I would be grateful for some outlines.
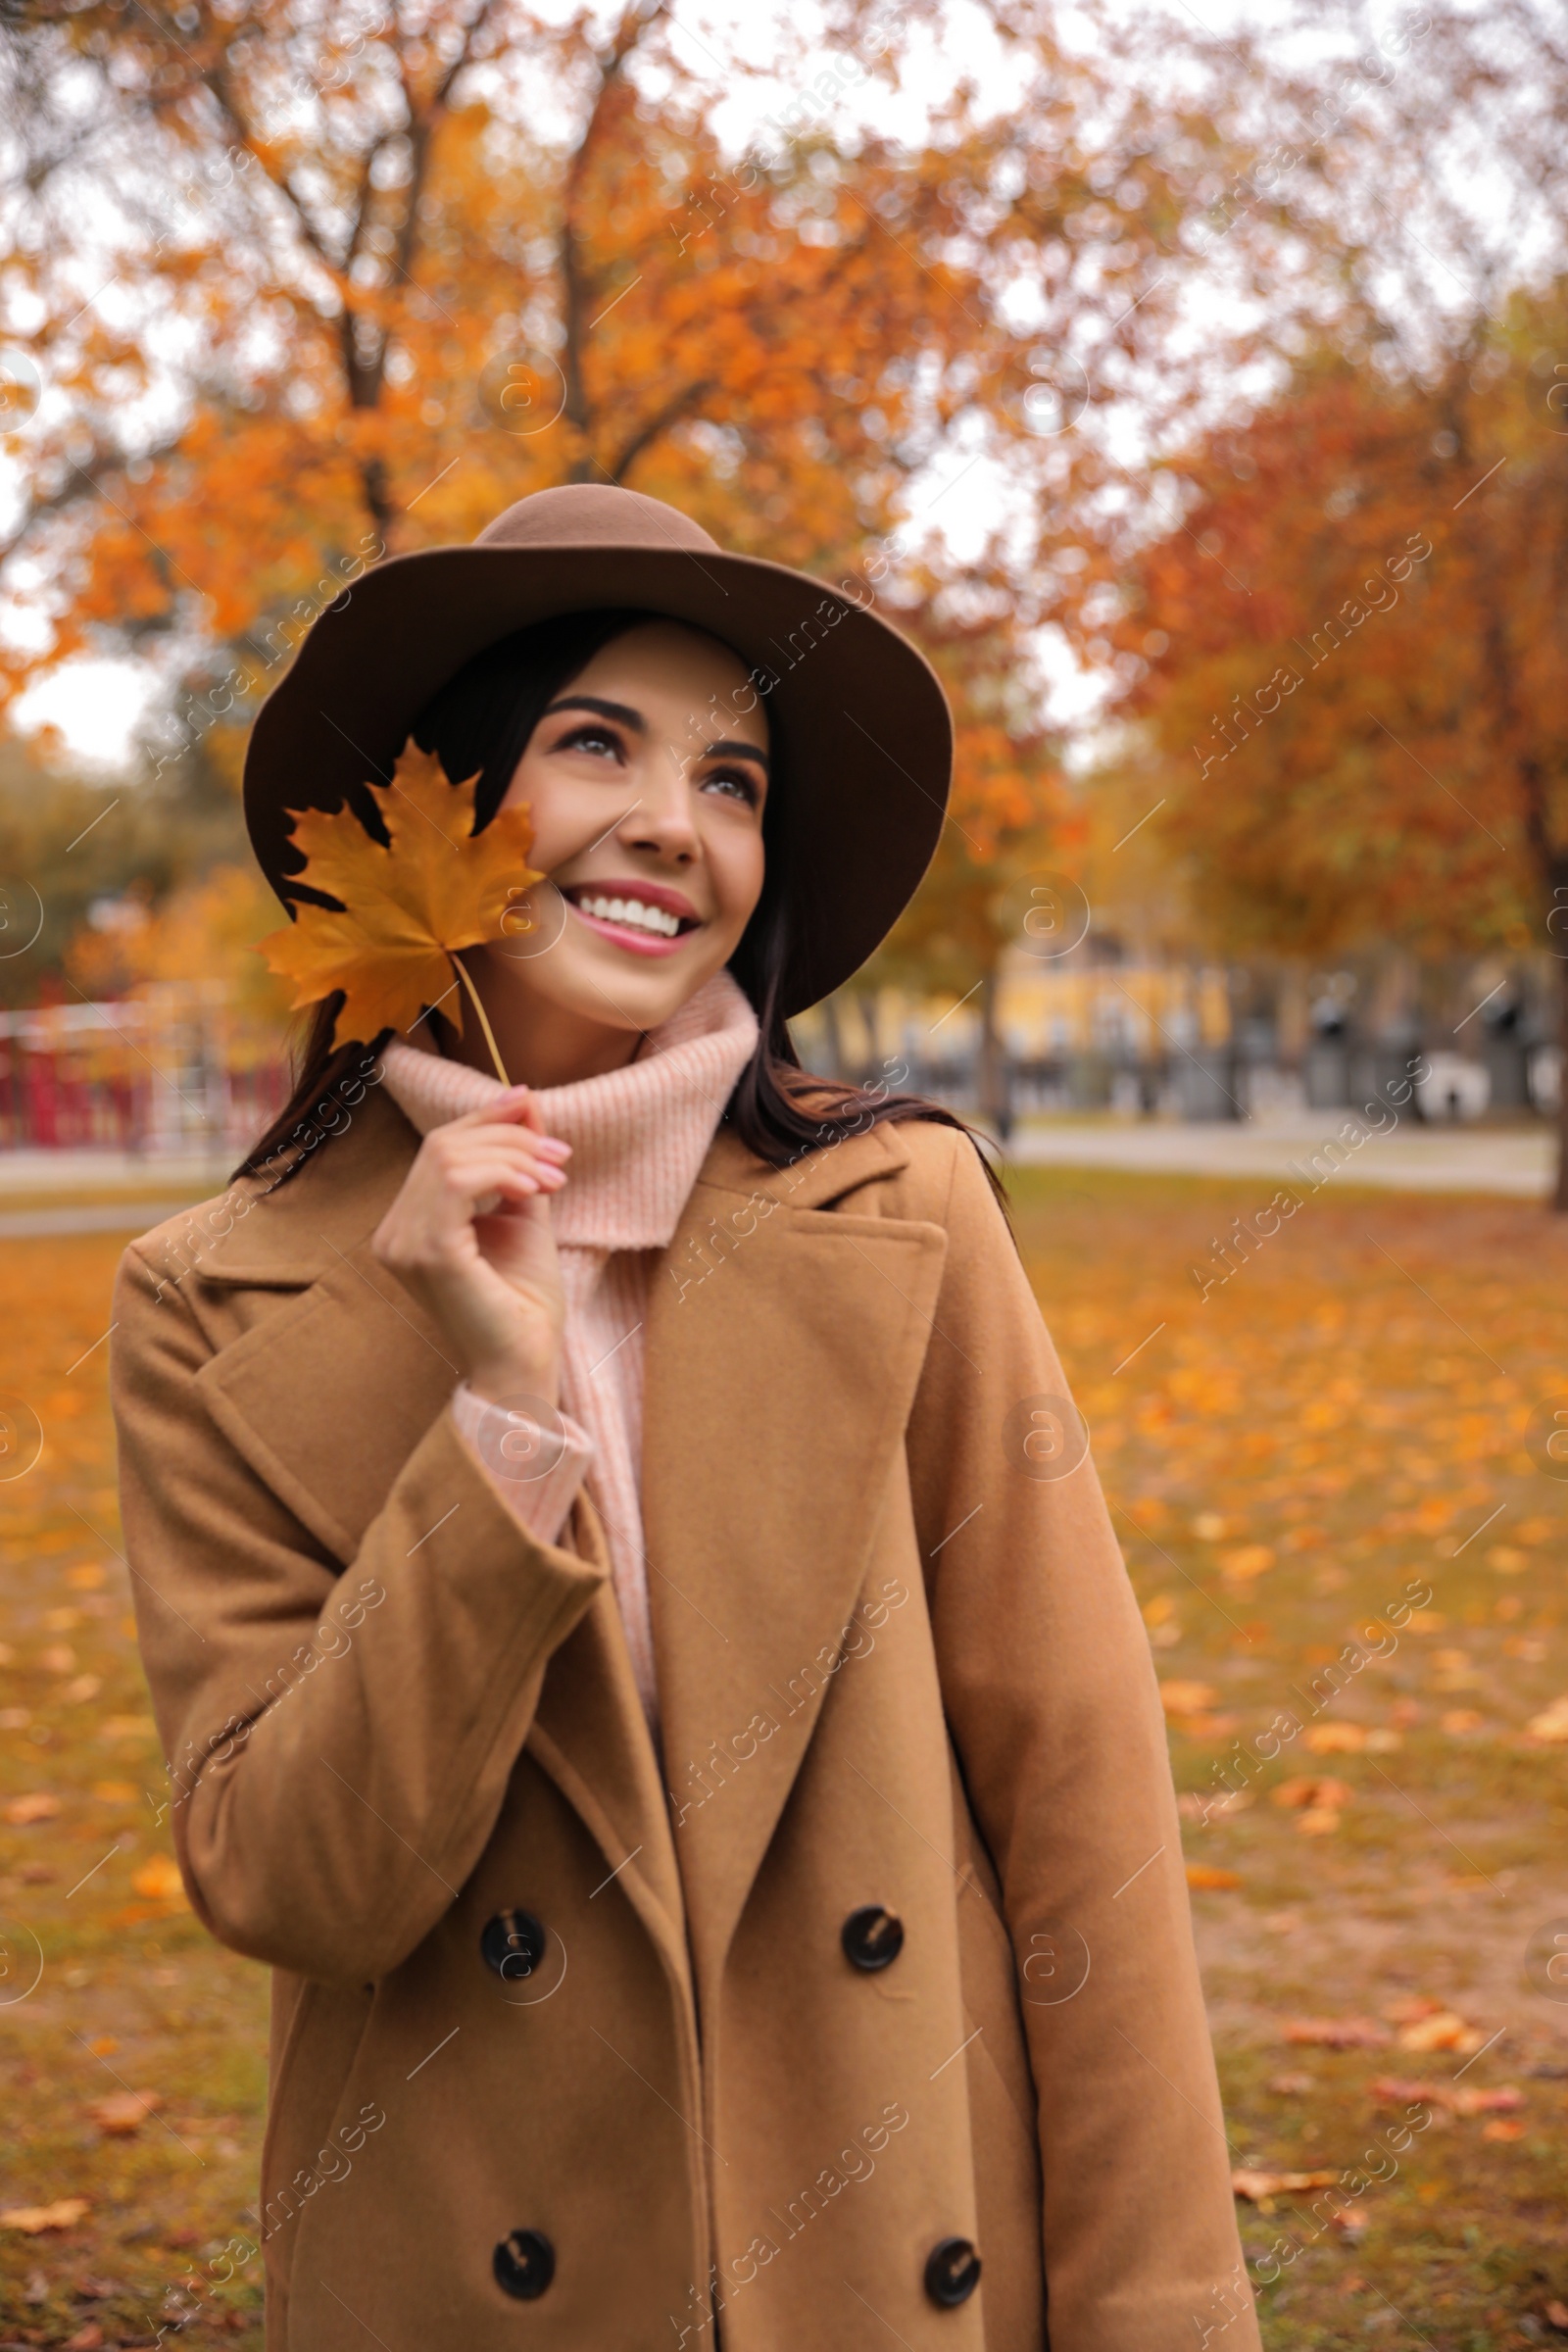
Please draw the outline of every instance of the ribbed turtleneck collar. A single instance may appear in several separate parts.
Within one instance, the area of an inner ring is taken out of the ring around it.
[[[611,1250],[665,1248],[671,1240],[736,1081],[756,1049],[759,1022],[750,1004],[727,970],[718,972],[663,1025],[650,1032],[637,1059],[608,1073],[536,1093],[546,1130],[573,1146],[568,1182],[552,1203],[557,1241],[563,1245]],[[483,1106],[505,1091],[495,1077],[397,1040],[383,1054],[385,1088],[420,1134]]]

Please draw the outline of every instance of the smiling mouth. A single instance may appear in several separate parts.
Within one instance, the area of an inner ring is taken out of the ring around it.
[[[569,904],[579,912],[601,923],[637,932],[661,940],[672,941],[700,927],[696,917],[682,916],[669,908],[626,893],[607,893],[582,885],[564,892]]]

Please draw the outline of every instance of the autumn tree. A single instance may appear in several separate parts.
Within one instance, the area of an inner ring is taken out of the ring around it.
[[[1138,668],[1121,697],[1156,826],[1217,936],[1234,949],[1325,954],[1388,941],[1430,953],[1461,947],[1561,948],[1568,905],[1568,416],[1563,416],[1568,285],[1539,300],[1517,297],[1481,338],[1427,382],[1396,382],[1330,354],[1303,368],[1288,392],[1242,425],[1210,436],[1179,466],[1181,525],[1136,551],[1111,635]]]

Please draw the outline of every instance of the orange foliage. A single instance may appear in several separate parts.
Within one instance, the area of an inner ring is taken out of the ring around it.
[[[140,893],[128,894],[113,911],[115,918],[100,929],[88,924],[77,931],[66,952],[66,970],[81,995],[108,1000],[163,982],[222,982],[234,1005],[264,1020],[280,1018],[288,1000],[260,964],[255,950],[265,930],[275,920],[275,901],[257,872],[220,863],[196,881],[178,888],[155,909]]]
[[[1568,644],[1568,435],[1553,406],[1567,284],[1539,304],[1522,298],[1431,384],[1387,382],[1373,369],[1326,361],[1244,427],[1215,434],[1175,469],[1186,496],[1181,526],[1146,545],[1129,564],[1115,646],[1136,672],[1122,697],[1167,803],[1154,825],[1188,865],[1202,911],[1232,943],[1315,954],[1395,937],[1416,946],[1549,944],[1542,920],[1568,886],[1568,723],[1560,686]]]

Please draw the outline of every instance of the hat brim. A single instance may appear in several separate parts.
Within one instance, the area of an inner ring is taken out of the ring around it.
[[[576,544],[445,547],[393,559],[369,571],[319,616],[255,721],[245,766],[243,807],[262,870],[284,900],[304,861],[290,838],[293,811],[368,806],[366,783],[387,781],[415,719],[437,689],[483,647],[536,621],[576,610],[636,606],[699,627],[729,645],[757,677],[760,705],[778,720],[794,876],[784,1010],[796,1013],[842,986],[875,950],[915,892],[934,853],[945,816],[952,770],[952,719],[943,687],[918,650],[878,614],[789,566],[718,551]]]

